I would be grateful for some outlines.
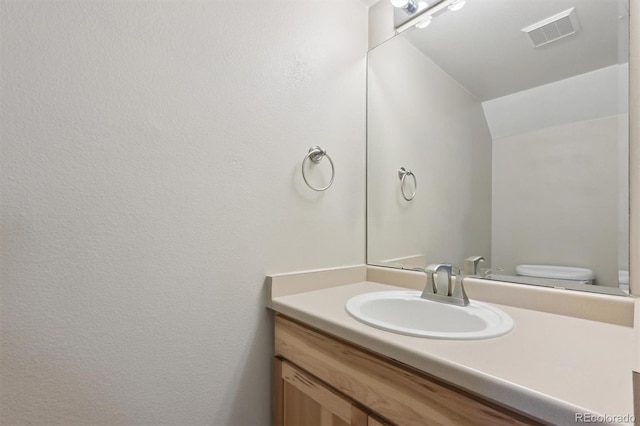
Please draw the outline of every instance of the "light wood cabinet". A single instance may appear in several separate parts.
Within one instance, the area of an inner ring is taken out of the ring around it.
[[[367,426],[392,426],[391,424],[378,419],[372,415],[369,415],[367,419]]]
[[[281,316],[277,315],[275,321],[275,349],[273,402],[274,424],[279,426],[356,425],[380,426],[399,425],[403,426],[446,425],[536,425],[541,424],[510,409],[485,400],[397,362],[370,352]]]
[[[368,422],[368,414],[357,406],[350,400],[338,394],[319,381],[286,362],[275,358],[274,363],[274,387],[277,402],[274,408],[274,424],[280,426],[284,425],[307,426],[365,426],[376,424]]]

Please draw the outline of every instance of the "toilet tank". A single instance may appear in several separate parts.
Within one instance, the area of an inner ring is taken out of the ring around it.
[[[592,284],[595,275],[591,269],[565,266],[541,265],[519,265],[515,268],[518,275],[531,277],[564,280],[582,284]]]

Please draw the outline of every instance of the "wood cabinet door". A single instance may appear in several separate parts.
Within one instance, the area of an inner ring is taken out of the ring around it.
[[[276,358],[274,362],[274,395],[273,424],[277,426],[367,426],[368,422],[367,413],[357,407],[349,400],[336,393],[317,380],[286,362]]]
[[[386,422],[371,415],[369,415],[368,418],[367,426],[392,426],[391,424]]]

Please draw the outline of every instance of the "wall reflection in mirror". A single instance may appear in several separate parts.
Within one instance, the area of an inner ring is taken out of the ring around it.
[[[628,2],[613,0],[468,0],[461,10],[439,14],[425,29],[412,28],[368,52],[367,255],[369,264],[409,268],[442,262],[460,264],[468,256],[481,255],[486,259],[480,268],[491,269],[493,279],[621,294],[620,288],[628,288]],[[528,270],[518,265],[541,265],[582,268],[575,281],[559,281],[558,272]],[[415,179],[399,179],[401,167],[411,171]],[[530,27],[552,23],[533,32]],[[414,199],[403,196],[417,190]]]

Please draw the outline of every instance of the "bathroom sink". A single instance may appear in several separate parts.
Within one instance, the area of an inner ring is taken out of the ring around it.
[[[357,320],[373,327],[405,335],[438,339],[463,340],[471,340],[493,338],[509,333],[513,329],[514,323],[511,317],[501,310],[480,302],[472,301],[466,307],[452,305],[420,298],[421,292],[415,291],[383,291],[363,294],[353,297],[346,302],[346,311]]]

